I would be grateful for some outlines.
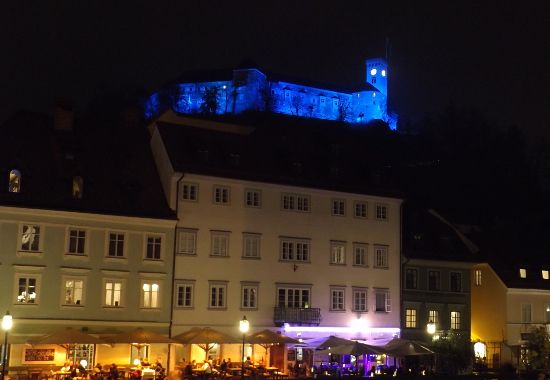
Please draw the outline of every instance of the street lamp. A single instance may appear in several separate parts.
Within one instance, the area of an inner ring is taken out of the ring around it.
[[[8,334],[13,325],[13,321],[12,317],[9,312],[8,310],[4,316],[3,315],[2,322],[2,329],[3,329],[5,333],[4,342],[4,347],[2,365],[2,380],[4,380],[6,375],[7,359],[7,352]]]
[[[246,334],[249,330],[249,322],[244,315],[242,320],[240,320],[239,329],[242,334],[242,355],[241,360],[242,358],[241,375],[241,380],[244,380],[245,362],[245,357],[244,359],[245,351],[245,336]]]
[[[427,324],[427,331],[432,337],[433,339],[433,334],[434,336],[436,330],[436,326],[434,322],[431,319]]]

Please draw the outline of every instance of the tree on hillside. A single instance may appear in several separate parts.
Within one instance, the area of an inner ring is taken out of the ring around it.
[[[437,367],[438,372],[446,372],[450,374],[456,375],[468,368],[472,362],[473,354],[473,347],[468,334],[459,332],[452,331],[446,336],[442,337],[433,343],[433,349],[437,356]]]

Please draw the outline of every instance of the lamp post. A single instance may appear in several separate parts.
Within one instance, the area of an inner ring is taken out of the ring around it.
[[[243,318],[240,322],[239,327],[239,329],[242,334],[242,355],[241,360],[242,358],[241,375],[241,380],[244,380],[245,362],[245,336],[246,334],[249,330],[249,322],[246,318],[246,316],[243,316]]]
[[[434,322],[431,319],[427,324],[427,331],[433,339],[433,335],[434,335],[436,330],[436,326]]]
[[[7,352],[8,334],[13,325],[13,321],[12,317],[9,312],[8,310],[4,316],[3,315],[2,322],[2,329],[3,329],[5,333],[4,340],[3,357],[2,362],[2,380],[4,380],[6,375],[7,359]]]

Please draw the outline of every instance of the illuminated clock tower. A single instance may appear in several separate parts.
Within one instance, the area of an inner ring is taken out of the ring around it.
[[[388,70],[387,63],[384,59],[380,58],[375,58],[371,59],[366,59],[366,81],[380,91],[383,95],[387,97],[387,88]]]

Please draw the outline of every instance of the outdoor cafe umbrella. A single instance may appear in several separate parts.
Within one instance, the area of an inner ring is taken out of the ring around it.
[[[231,343],[240,343],[241,340],[229,335],[209,327],[199,328],[195,327],[173,337],[173,340],[183,344],[198,344],[205,352],[205,357],[208,358],[208,353],[214,346],[214,344]]]
[[[317,348],[323,349],[338,346],[350,345],[354,343],[355,341],[342,338],[335,336],[331,336],[317,346]]]
[[[138,328],[134,330],[129,332],[123,332],[113,335],[107,336],[104,338],[107,342],[112,343],[128,343],[137,348],[138,352],[138,356],[142,357],[141,356],[141,350],[146,344],[157,343],[177,343],[176,341],[166,336],[141,328]]]
[[[50,334],[49,334],[29,340],[28,343],[33,344],[56,344],[60,345],[81,344],[106,344],[106,342],[92,335],[74,329],[70,327]]]
[[[417,342],[409,340],[398,338],[394,338],[389,342],[382,348],[384,352],[391,356],[398,357],[408,356],[427,355],[435,353],[425,346]]]
[[[275,344],[297,344],[301,343],[299,340],[288,337],[281,334],[268,329],[265,329],[252,334],[245,339],[247,343],[253,344],[257,344],[263,347],[266,352],[266,356],[269,346]]]
[[[334,346],[329,349],[318,351],[318,353],[329,354],[348,355],[352,355],[357,357],[362,355],[369,354],[380,354],[384,353],[383,348],[374,346],[359,342],[356,341],[351,344],[342,345]]]

